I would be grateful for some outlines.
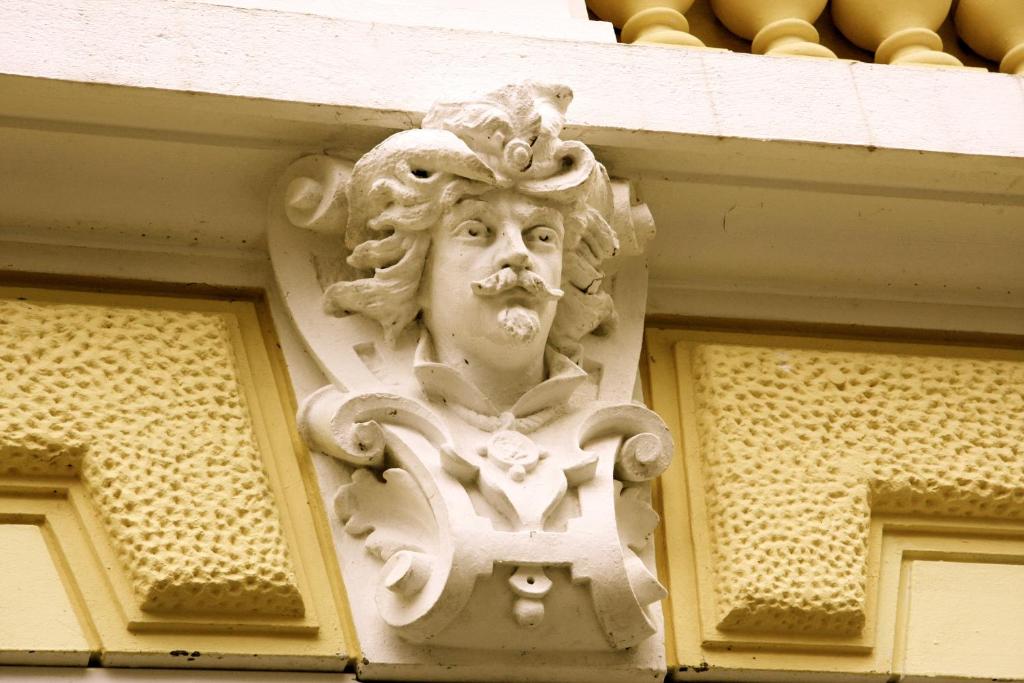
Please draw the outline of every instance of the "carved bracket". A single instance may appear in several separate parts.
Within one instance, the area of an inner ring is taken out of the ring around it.
[[[341,558],[350,586],[376,574],[376,615],[355,614],[357,625],[382,620],[404,641],[452,649],[609,652],[648,668],[661,660],[658,602],[665,594],[654,573],[649,538],[659,518],[650,506],[648,482],[667,468],[674,444],[657,415],[632,402],[647,286],[643,250],[655,230],[649,213],[627,181],[612,181],[584,144],[559,138],[571,93],[568,88],[528,83],[504,88],[477,101],[438,104],[425,116],[422,127],[393,135],[354,163],[324,155],[301,158],[284,174],[271,207],[270,249],[278,282],[293,321],[331,383],[306,398],[298,414],[309,447],[336,462],[343,484],[326,491],[348,537],[362,540],[366,556]]]

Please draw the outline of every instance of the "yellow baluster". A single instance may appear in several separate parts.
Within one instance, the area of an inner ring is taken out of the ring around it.
[[[959,35],[976,52],[982,56],[1000,63],[1000,71],[1010,74],[1024,75],[1024,0],[960,0],[955,16],[955,21]]]
[[[693,0],[588,0],[587,5],[600,18],[610,22],[621,29],[621,41],[625,43],[669,45],[688,47],[705,47],[703,42],[689,33],[689,24],[683,13],[693,5]]]
[[[941,37],[934,31],[943,23],[950,10],[953,0],[833,0],[832,12],[835,24],[848,39],[859,47],[875,52],[875,62],[898,65],[919,65],[949,67],[964,66],[957,58],[944,52]]]
[[[733,33],[752,42],[751,51],[758,54],[833,58],[837,57],[832,51],[819,43],[820,37],[812,24],[820,16],[828,0],[774,0],[770,2],[763,0],[711,0],[711,7],[720,21]]]

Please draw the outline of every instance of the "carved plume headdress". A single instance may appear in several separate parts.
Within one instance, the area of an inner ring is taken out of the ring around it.
[[[504,187],[561,206],[566,219],[562,286],[566,293],[559,305],[549,342],[561,351],[577,357],[581,338],[591,332],[603,332],[614,320],[611,297],[602,290],[602,262],[616,253],[619,244],[610,223],[613,211],[611,188],[605,169],[583,143],[559,139],[572,92],[565,86],[528,83],[508,86],[475,101],[437,104],[425,115],[421,128],[397,133],[376,146],[356,163],[348,189],[349,214],[345,242],[351,253],[347,262],[364,277],[331,285],[325,293],[325,310],[338,316],[355,310],[380,321],[388,342],[393,342],[420,311],[417,293],[429,247],[430,229],[439,223],[445,211],[461,198]]]

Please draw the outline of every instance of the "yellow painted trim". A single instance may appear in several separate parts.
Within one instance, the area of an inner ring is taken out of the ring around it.
[[[675,380],[675,361],[670,339],[662,330],[647,330],[645,341],[646,350],[645,363],[646,374],[650,379],[647,386],[650,407],[665,419],[677,447],[671,465],[659,480],[662,522],[659,528],[659,571],[665,580],[670,595],[666,600],[666,639],[666,655],[670,668],[679,668],[683,662],[690,664],[701,661],[700,648],[693,645],[701,640],[695,626],[699,620],[699,607],[693,598],[698,594],[693,560],[690,556],[693,547],[692,532],[688,523],[676,525],[672,522],[691,519],[682,446],[683,436],[680,419],[679,398]]]
[[[334,543],[322,497],[318,494],[319,486],[311,455],[299,435],[295,418],[298,406],[280,343],[277,336],[269,306],[265,300],[260,300],[255,307],[256,318],[265,343],[263,347],[276,382],[278,394],[286,408],[285,415],[294,453],[308,496],[312,519],[321,550],[323,560],[327,566],[332,592],[339,609],[344,638],[350,660],[357,660],[361,655],[357,635],[340,569],[334,549]]]

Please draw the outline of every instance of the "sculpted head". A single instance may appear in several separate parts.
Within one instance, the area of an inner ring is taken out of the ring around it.
[[[614,254],[619,246],[610,224],[613,203],[607,173],[583,144],[558,138],[571,93],[566,87],[528,84],[507,87],[476,102],[436,105],[425,117],[422,128],[395,134],[366,154],[355,166],[348,191],[349,218],[346,235],[350,263],[361,275],[354,280],[332,284],[325,293],[325,309],[335,315],[358,311],[378,321],[390,343],[419,318],[435,338],[458,348],[471,348],[483,361],[498,366],[522,353],[537,354],[548,344],[574,357],[579,355],[581,338],[592,332],[602,333],[614,320],[611,297],[602,290],[602,262]]]

